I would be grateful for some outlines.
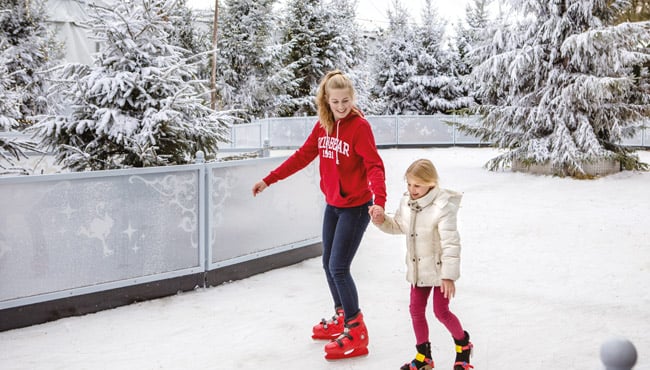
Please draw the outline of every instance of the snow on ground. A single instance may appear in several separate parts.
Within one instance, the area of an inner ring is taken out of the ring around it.
[[[386,165],[389,194],[388,211],[393,211],[404,188],[403,171],[415,159],[425,157],[434,160],[444,186],[464,193],[459,225],[463,247],[460,280],[451,307],[471,334],[475,348],[473,362],[477,370],[543,369],[560,370],[602,369],[599,354],[601,343],[614,336],[624,336],[635,344],[639,357],[635,370],[650,370],[650,293],[650,198],[648,194],[650,173],[626,172],[590,181],[484,170],[481,165],[498,153],[495,149],[455,148],[381,150]],[[318,257],[236,282],[92,314],[0,333],[0,369],[364,369],[396,369],[415,355],[414,340],[408,312],[408,285],[405,280],[404,237],[385,235],[370,225],[353,267],[370,336],[370,354],[366,357],[333,362],[323,360],[323,342],[310,340],[311,328],[320,318],[334,313]],[[451,369],[453,350],[452,338],[428,311],[436,369]],[[644,162],[650,162],[650,152],[639,152]],[[249,189],[241,189],[243,196],[250,196]]]

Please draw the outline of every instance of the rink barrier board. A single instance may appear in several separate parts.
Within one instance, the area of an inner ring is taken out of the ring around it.
[[[0,178],[0,204],[10,212],[0,212],[0,331],[22,327],[60,318],[88,313],[207,286],[242,278],[271,269],[296,263],[319,254],[320,232],[324,203],[318,187],[318,172],[315,163],[255,198],[251,194],[252,185],[287,157],[276,157],[241,161],[208,163],[180,166]],[[305,191],[295,192],[296,186]]]

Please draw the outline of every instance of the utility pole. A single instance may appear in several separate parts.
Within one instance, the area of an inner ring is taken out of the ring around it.
[[[216,102],[217,98],[216,87],[216,76],[217,54],[217,41],[218,19],[218,12],[219,0],[215,0],[215,6],[213,22],[213,28],[212,41],[213,53],[211,73],[211,102],[210,106],[212,110],[216,109]]]

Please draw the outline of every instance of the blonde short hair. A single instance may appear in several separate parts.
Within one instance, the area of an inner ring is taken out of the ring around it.
[[[407,169],[405,173],[405,178],[411,177],[422,182],[423,185],[430,186],[437,186],[439,179],[437,171],[435,167],[431,161],[427,159],[418,159],[411,164]]]

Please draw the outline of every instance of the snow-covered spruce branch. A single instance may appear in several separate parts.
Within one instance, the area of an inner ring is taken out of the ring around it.
[[[560,49],[563,56],[571,56],[571,62],[577,66],[584,64],[586,59],[593,64],[597,60],[602,61],[597,65],[606,66],[610,73],[619,73],[622,68],[629,68],[631,63],[647,63],[650,59],[650,54],[638,51],[650,44],[650,21],[643,22],[625,23],[614,26],[590,30],[567,37],[562,44]]]

